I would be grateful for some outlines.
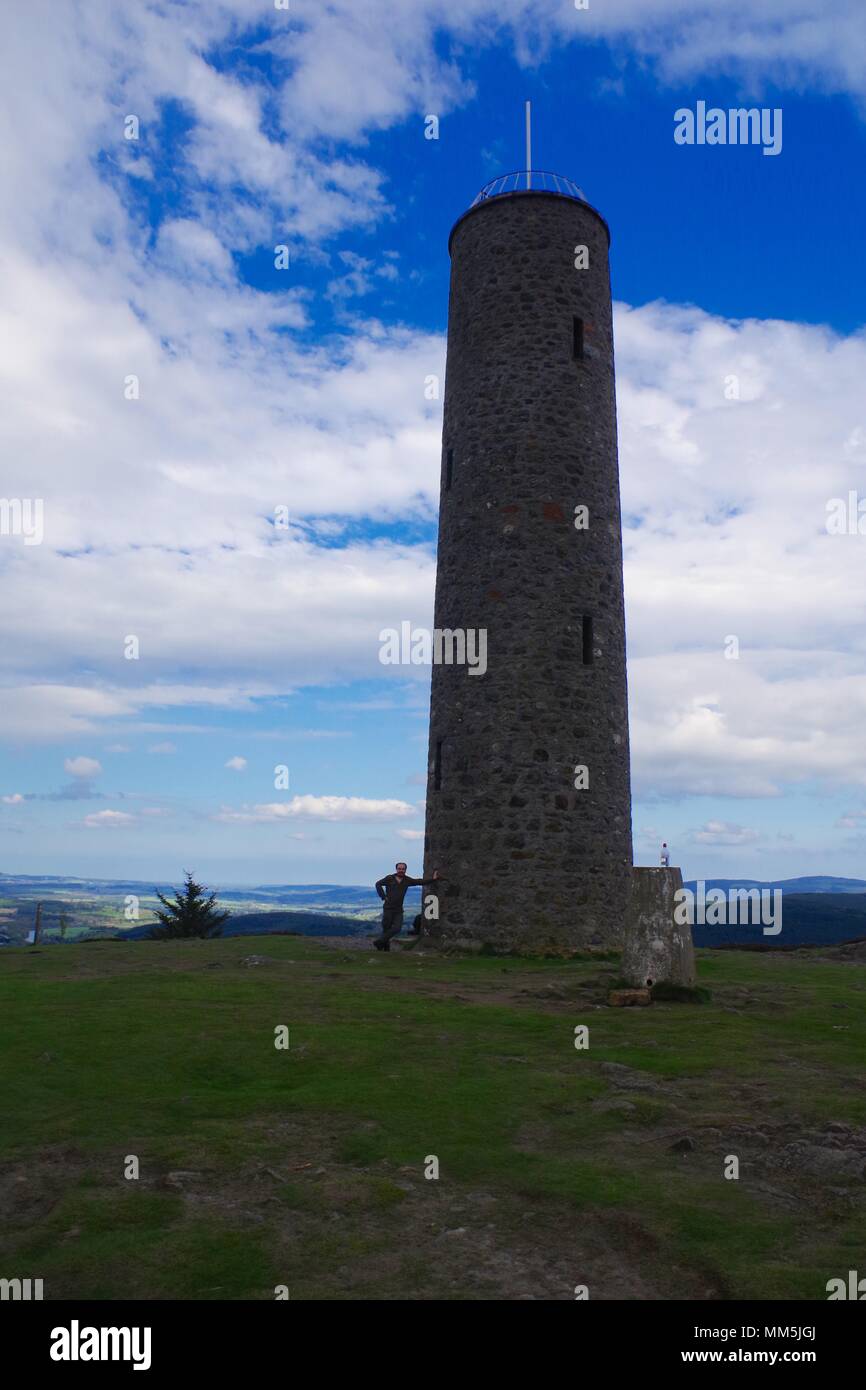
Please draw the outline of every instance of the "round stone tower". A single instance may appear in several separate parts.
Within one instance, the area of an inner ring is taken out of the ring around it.
[[[440,867],[439,920],[425,922],[425,931],[510,946],[616,944],[622,939],[632,868],[626,660],[608,226],[573,184],[555,175],[510,175],[487,186],[454,226],[450,239],[451,268],[425,843],[425,878]]]

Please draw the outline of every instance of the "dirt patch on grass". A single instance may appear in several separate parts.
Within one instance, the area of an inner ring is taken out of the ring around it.
[[[222,1219],[267,1225],[274,1247],[276,1275],[289,1286],[292,1299],[481,1300],[574,1300],[576,1286],[585,1284],[592,1299],[701,1299],[721,1297],[721,1284],[701,1270],[681,1267],[671,1273],[657,1258],[658,1241],[633,1214],[579,1211],[567,1201],[521,1197],[424,1177],[423,1166],[398,1168],[386,1160],[358,1167],[329,1158],[311,1169],[248,1171],[239,1182],[199,1189],[191,1178],[185,1182],[184,1198],[192,1209],[216,1211]]]
[[[37,1157],[23,1161],[6,1161],[0,1164],[0,1233],[27,1230],[50,1215],[68,1189],[77,1183],[90,1164],[84,1155],[73,1147],[64,1146],[42,1151]]]
[[[21,1240],[33,1238],[45,1222],[56,1224],[55,1208],[67,1192],[80,1191],[85,1173],[88,1207],[98,1224],[102,1197],[123,1220],[117,1202],[134,1193],[174,1193],[179,1199],[177,1219],[164,1230],[166,1261],[172,1262],[173,1237],[199,1225],[266,1240],[274,1285],[250,1290],[250,1298],[272,1299],[277,1284],[287,1284],[292,1300],[574,1300],[576,1286],[586,1286],[591,1299],[719,1298],[721,1285],[699,1269],[682,1266],[672,1269],[658,1259],[658,1240],[635,1213],[583,1210],[566,1201],[427,1178],[424,1163],[399,1167],[388,1160],[355,1163],[338,1157],[349,1145],[363,1146],[378,1126],[306,1117],[268,1126],[268,1147],[282,1134],[290,1157],[269,1162],[252,1159],[230,1172],[202,1166],[172,1169],[144,1163],[140,1180],[127,1184],[119,1180],[115,1156],[87,1157],[69,1147],[43,1154],[34,1162],[4,1164],[0,1172],[0,1204],[7,1264]],[[46,1282],[46,1298],[87,1297],[86,1272],[77,1262],[76,1248],[88,1231],[86,1214],[67,1230],[52,1232],[52,1241],[71,1263],[69,1275],[59,1268]],[[188,1296],[207,1299],[222,1296],[203,1268]],[[122,1270],[113,1282],[113,1298],[141,1297],[132,1269],[126,1286]],[[162,1297],[160,1287],[149,1287],[147,1297]]]

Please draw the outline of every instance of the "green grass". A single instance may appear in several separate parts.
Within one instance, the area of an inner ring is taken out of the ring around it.
[[[659,1297],[812,1298],[863,1249],[862,1182],[845,1197],[794,1171],[766,1176],[763,1144],[737,1133],[744,1126],[770,1131],[770,1154],[811,1126],[866,1123],[864,967],[748,953],[700,952],[701,1006],[670,1000],[632,1011],[602,1007],[618,963],[597,957],[550,961],[333,951],[301,938],[97,944],[38,950],[5,948],[0,959],[2,1273],[44,1277],[47,1297],[138,1298],[271,1298],[275,1284],[289,1283],[293,1298],[510,1297],[537,1279],[545,1297],[597,1257],[599,1297],[630,1297],[627,1275]],[[618,1088],[604,1062],[626,1065],[642,1085]],[[671,1136],[693,1134],[696,1150],[686,1158],[669,1153]],[[721,1164],[729,1152],[741,1153],[741,1180],[724,1181]],[[574,1049],[574,1026],[589,1025],[590,1049]],[[273,1047],[278,1025],[291,1029],[288,1052]],[[128,1154],[141,1163],[137,1182],[123,1178]],[[439,1158],[439,1181],[423,1178],[429,1155]],[[251,969],[238,962],[253,951],[272,961]],[[623,1269],[610,1273],[611,1243]]]

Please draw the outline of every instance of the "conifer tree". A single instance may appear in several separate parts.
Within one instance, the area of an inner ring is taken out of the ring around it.
[[[229,912],[216,910],[216,894],[206,897],[206,889],[195,881],[191,873],[187,870],[183,889],[176,892],[173,903],[156,890],[155,891],[165,910],[157,910],[156,914],[160,924],[152,929],[151,939],[198,938],[212,938],[222,935],[222,925],[230,916]]]

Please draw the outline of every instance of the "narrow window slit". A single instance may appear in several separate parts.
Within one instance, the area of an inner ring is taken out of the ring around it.
[[[450,490],[452,485],[453,469],[453,448],[448,448],[446,456],[445,485],[445,490]]]
[[[582,654],[583,664],[588,665],[593,664],[593,618],[590,616],[584,616],[582,626],[582,645],[583,649]]]
[[[582,318],[575,316],[573,318],[573,359],[580,360],[584,358],[584,323]]]
[[[433,778],[433,789],[437,791],[441,790],[442,782],[442,740],[437,740],[435,747]]]

